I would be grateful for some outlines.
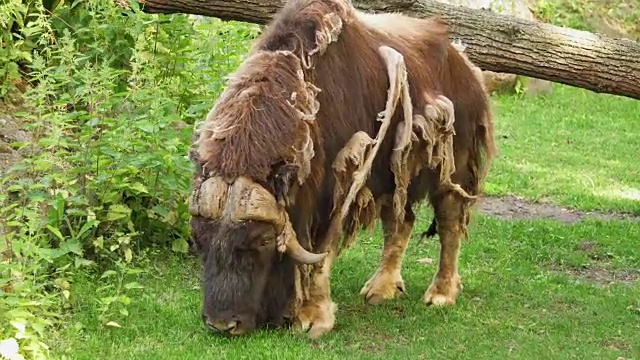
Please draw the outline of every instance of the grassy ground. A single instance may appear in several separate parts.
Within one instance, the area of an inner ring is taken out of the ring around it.
[[[479,214],[469,229],[471,240],[464,243],[460,260],[464,291],[455,307],[441,309],[425,307],[420,300],[437,266],[421,259],[437,259],[438,247],[435,240],[409,246],[403,275],[408,288],[408,295],[376,307],[365,305],[358,293],[377,265],[381,244],[380,230],[360,236],[359,242],[338,260],[332,278],[334,300],[339,303],[338,322],[333,332],[315,342],[286,330],[260,331],[250,336],[230,339],[215,336],[203,328],[200,317],[199,263],[197,259],[158,252],[138,281],[144,285],[121,328],[100,326],[96,321],[98,310],[92,300],[101,281],[85,277],[74,284],[76,309],[53,344],[54,356],[76,359],[219,359],[306,358],[315,359],[370,358],[402,359],[439,358],[446,359],[614,359],[618,356],[640,360],[640,281],[635,281],[640,274],[640,221],[589,221],[571,225],[538,220],[512,222]],[[489,193],[522,195],[531,199],[542,198],[580,209],[624,210],[640,214],[640,178],[637,163],[640,152],[640,102],[559,86],[553,98],[518,100],[507,96],[496,100],[497,129],[500,152],[488,185]],[[417,232],[428,226],[428,213],[425,209]]]
[[[640,154],[640,144],[637,139],[640,133],[640,101],[608,95],[597,95],[590,92],[564,86],[556,86],[554,97],[540,97],[525,101],[506,96],[496,100],[497,134],[500,154],[490,175],[486,191],[495,194],[518,194],[533,200],[550,200],[561,205],[588,210],[613,210],[640,213],[640,171],[637,165]]]

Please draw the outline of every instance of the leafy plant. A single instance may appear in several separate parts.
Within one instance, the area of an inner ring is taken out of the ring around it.
[[[28,69],[30,86],[24,94],[25,108],[19,115],[28,122],[27,129],[35,139],[30,144],[13,144],[16,148],[29,147],[32,155],[7,172],[0,185],[0,255],[0,340],[11,347],[16,344],[19,354],[41,359],[47,355],[46,333],[63,320],[66,311],[87,300],[74,298],[74,279],[80,272],[93,276],[100,285],[95,298],[98,310],[97,319],[106,326],[126,326],[127,308],[142,286],[136,281],[145,260],[145,249],[159,247],[185,253],[188,248],[187,203],[191,166],[186,155],[191,138],[191,127],[204,117],[224,85],[222,77],[235,68],[249,47],[247,41],[257,34],[257,26],[194,18],[184,15],[154,15],[118,8],[113,2],[104,0],[75,1],[59,5],[54,14],[49,14],[43,1],[34,1],[38,16],[28,24],[35,29],[21,32],[30,45],[24,51],[15,41],[10,44],[12,54],[18,52],[21,67]],[[28,16],[21,0],[11,0],[2,9],[2,14],[11,13],[15,22]]]
[[[537,0],[534,5],[533,10],[535,17],[542,21],[562,26],[594,32],[601,32],[625,35],[636,40],[640,40],[640,2],[633,0]]]

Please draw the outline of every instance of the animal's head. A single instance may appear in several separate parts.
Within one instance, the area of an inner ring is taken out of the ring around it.
[[[233,334],[246,333],[263,324],[284,322],[294,295],[294,267],[295,263],[314,264],[323,260],[326,254],[314,254],[304,249],[298,241],[288,210],[311,171],[310,163],[313,156],[312,123],[318,107],[315,97],[317,89],[304,81],[299,60],[289,52],[258,52],[250,57],[229,80],[227,88],[201,128],[192,157],[196,167],[193,193],[190,199],[191,226],[194,243],[203,258],[203,272],[204,301],[202,309],[203,322],[213,330]]]
[[[287,315],[294,288],[293,263],[314,264],[322,260],[326,254],[314,254],[304,249],[299,243],[294,231],[283,201],[278,202],[274,193],[249,178],[241,176],[229,182],[218,176],[205,180],[192,199],[190,212],[197,215],[192,218],[192,228],[196,246],[203,256],[204,264],[203,284],[204,288],[203,320],[212,330],[237,334],[249,332],[257,326],[267,323],[281,324]],[[286,179],[278,179],[284,187]]]

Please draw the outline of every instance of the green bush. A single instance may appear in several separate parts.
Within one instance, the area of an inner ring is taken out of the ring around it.
[[[640,2],[636,0],[535,0],[533,11],[537,19],[556,25],[594,32],[611,32],[627,36],[640,41]]]
[[[6,42],[7,49],[0,57],[1,64],[27,68],[31,86],[24,95],[26,108],[19,116],[26,119],[34,140],[32,144],[13,144],[16,148],[29,147],[32,155],[8,172],[0,184],[0,255],[0,340],[7,349],[17,342],[23,355],[33,358],[46,357],[46,333],[59,324],[67,310],[74,306],[73,278],[80,271],[89,272],[104,285],[96,295],[102,324],[119,327],[140,284],[135,282],[145,251],[151,247],[168,248],[178,252],[187,252],[187,198],[192,168],[186,156],[193,125],[206,115],[224,85],[223,76],[233,70],[248,49],[248,41],[259,32],[256,26],[205,19],[195,20],[185,15],[149,15],[137,11],[118,8],[109,0],[76,1],[60,5],[50,15],[40,0],[35,2],[30,23],[19,22],[17,37],[23,37],[25,42]],[[1,8],[3,17],[26,18],[23,1],[11,0]],[[11,71],[3,76],[15,78],[17,73]]]

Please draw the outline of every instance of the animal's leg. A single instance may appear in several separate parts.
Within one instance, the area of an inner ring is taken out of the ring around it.
[[[464,198],[458,191],[450,190],[444,194],[439,196],[434,203],[437,230],[440,240],[441,247],[440,251],[439,268],[424,296],[424,302],[428,305],[454,305],[457,297],[462,290],[461,279],[458,272],[458,261],[461,241],[461,237],[465,231],[468,213],[467,207],[469,200]]]
[[[299,331],[309,331],[308,336],[314,339],[320,337],[333,329],[335,322],[335,313],[337,309],[337,305],[333,302],[331,298],[329,277],[335,255],[331,250],[324,260],[323,263],[314,269],[310,276],[309,297],[304,300],[293,324],[294,328]]]
[[[384,235],[384,244],[381,259],[377,271],[365,284],[360,293],[371,304],[377,304],[384,300],[393,298],[402,292],[405,292],[405,286],[401,274],[401,269],[404,256],[414,224],[415,216],[410,207],[406,210],[404,218],[398,218],[394,213],[392,206],[384,206],[381,210],[381,218]]]

